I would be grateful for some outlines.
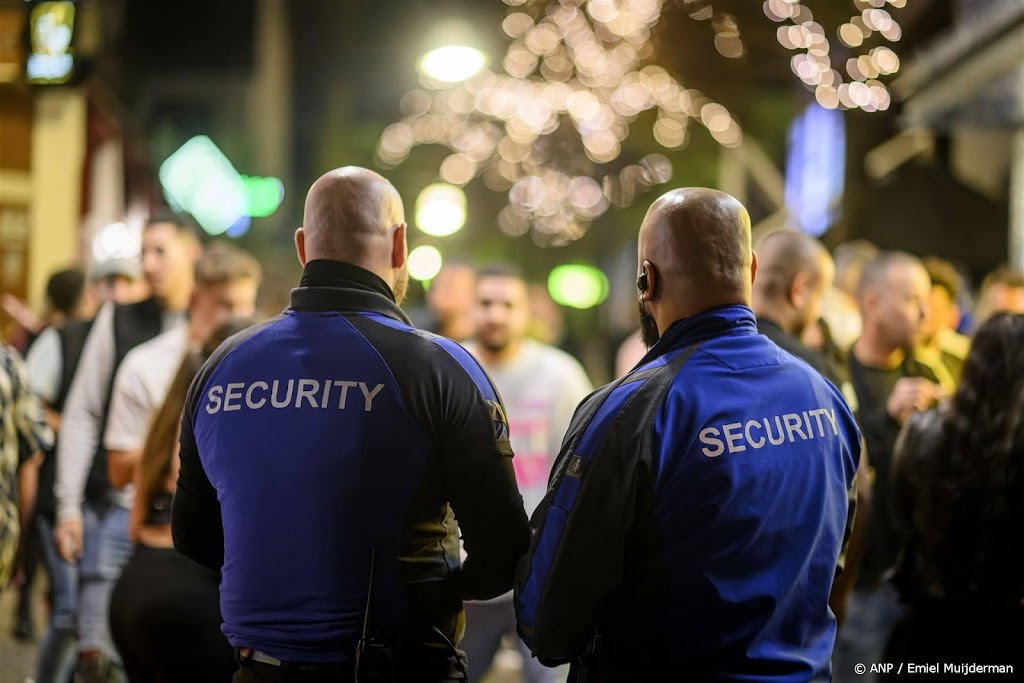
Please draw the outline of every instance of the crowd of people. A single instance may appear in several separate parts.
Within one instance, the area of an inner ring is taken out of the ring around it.
[[[618,350],[613,383],[597,390],[576,358],[531,333],[531,283],[510,264],[450,263],[433,280],[415,324],[400,306],[407,288],[405,213],[395,188],[375,173],[347,167],[324,175],[310,190],[296,244],[303,278],[282,315],[255,319],[261,269],[257,259],[228,242],[202,243],[190,218],[156,214],[143,229],[141,256],[55,272],[46,288],[50,310],[39,320],[7,301],[25,329],[22,348],[0,345],[0,583],[20,590],[15,635],[31,638],[33,578],[46,575],[48,608],[35,682],[151,681],[482,680],[500,651],[520,653],[523,680],[872,680],[881,674],[860,664],[909,661],[1019,665],[1024,633],[1024,352],[1024,274],[1003,266],[986,277],[973,303],[967,279],[950,263],[852,242],[830,251],[805,233],[782,229],[752,240],[746,209],[725,193],[676,189],[655,202],[640,228],[636,290],[641,329]]]

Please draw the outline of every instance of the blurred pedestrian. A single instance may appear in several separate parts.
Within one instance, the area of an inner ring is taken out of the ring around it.
[[[919,259],[901,252],[882,252],[865,266],[860,280],[858,298],[863,320],[863,332],[854,345],[848,358],[848,370],[858,401],[857,420],[865,439],[875,494],[868,526],[866,550],[848,605],[846,617],[837,639],[833,668],[835,681],[853,681],[876,680],[872,671],[863,676],[855,672],[855,664],[880,661],[889,634],[899,615],[898,597],[886,577],[896,560],[898,548],[892,525],[890,500],[888,495],[893,448],[901,426],[911,414],[933,407],[945,395],[934,369],[920,362],[913,353],[927,315],[931,281]]]
[[[107,304],[100,310],[92,326],[65,403],[57,461],[55,492],[57,500],[57,525],[54,533],[61,555],[68,561],[80,561],[81,578],[78,615],[79,674],[85,683],[106,680],[117,663],[117,655],[110,638],[107,615],[111,589],[132,550],[127,535],[129,492],[111,488],[102,438],[107,422],[111,386],[118,366],[132,348],[176,326],[183,326],[193,283],[193,265],[201,250],[194,222],[182,215],[157,215],[144,228],[142,238],[142,268],[154,296],[143,301],[126,305]]]
[[[923,326],[921,342],[916,350],[916,354],[928,361],[931,366],[942,365],[948,372],[952,385],[943,388],[949,393],[953,392],[970,347],[970,339],[957,332],[962,318],[959,303],[962,291],[963,279],[950,262],[934,257],[928,257],[922,261],[931,280],[929,303],[929,314]]]
[[[475,271],[472,265],[457,260],[446,262],[430,283],[426,293],[427,316],[420,327],[437,334],[460,342],[471,338],[474,333],[474,313]]]
[[[476,337],[465,346],[479,361],[492,379],[504,403],[509,424],[517,484],[523,496],[527,513],[532,513],[544,496],[549,476],[564,435],[577,405],[593,388],[583,368],[577,360],[562,350],[527,337],[531,316],[528,286],[522,275],[509,265],[491,265],[477,273],[475,319]],[[505,635],[514,637],[524,657],[524,676],[527,683],[556,680],[553,672],[536,661],[515,635],[515,613],[510,592],[489,602],[466,603],[466,635],[462,643],[474,678],[480,680],[485,677]]]
[[[0,342],[0,591],[7,587],[15,566],[15,560],[24,514],[19,515],[17,477],[19,467],[52,442],[52,432],[45,420],[41,404],[31,392],[24,362],[13,346]]]
[[[983,281],[979,294],[975,310],[975,329],[979,328],[989,317],[999,312],[1024,313],[1024,275],[1021,271],[1008,266],[1001,266],[988,274]]]
[[[114,489],[122,490],[133,481],[135,467],[139,461],[151,420],[164,401],[174,375],[187,352],[198,349],[216,328],[231,317],[251,317],[254,313],[262,272],[260,265],[250,254],[228,243],[215,243],[207,246],[195,264],[193,286],[189,304],[187,325],[175,327],[132,349],[120,365],[114,380],[104,435],[109,479]],[[127,539],[127,525],[123,529]]]
[[[46,288],[47,311],[44,317],[45,325],[29,346],[25,358],[31,389],[49,405],[53,399],[60,381],[62,336],[77,325],[83,324],[94,315],[96,306],[95,296],[88,286],[84,272],[75,267],[54,272],[48,279]],[[41,540],[36,530],[37,504],[29,512],[30,520],[22,537],[18,572],[21,578],[13,631],[15,639],[30,640],[34,638],[33,627],[34,581],[41,556],[43,543],[53,543],[50,534]],[[53,463],[52,453],[47,448],[40,458],[25,466],[34,469],[32,476],[37,489],[44,488],[43,497],[52,499]],[[51,426],[58,427],[48,412]]]
[[[821,304],[824,294],[831,288],[834,274],[832,258],[821,244],[811,236],[796,231],[782,230],[767,235],[759,244],[757,250],[759,269],[752,290],[752,307],[757,318],[758,331],[766,336],[781,348],[803,360],[838,387],[842,387],[844,382],[841,370],[833,365],[828,358],[804,345],[800,339],[806,328],[821,317]]]
[[[304,274],[284,314],[235,336],[215,353],[192,384],[182,420],[179,479],[171,511],[175,548],[221,575],[221,607],[227,639],[238,651],[240,666],[234,681],[414,680],[423,682],[465,680],[465,656],[455,648],[463,628],[462,601],[492,598],[510,589],[514,565],[527,546],[527,524],[513,472],[504,407],[482,368],[456,342],[412,328],[400,306],[408,284],[406,230],[402,200],[385,178],[364,169],[349,167],[329,172],[314,183],[305,200],[304,223],[294,238]],[[469,556],[459,563],[459,527]]]
[[[1024,665],[1021,647],[1024,642],[1024,546],[1019,542],[1024,522],[1024,315],[997,312],[978,330],[964,368],[959,390],[948,405],[912,416],[906,423],[896,447],[893,466],[894,523],[905,544],[895,581],[908,612],[892,634],[885,662],[965,662]]]
[[[593,393],[577,410],[554,469],[548,492],[532,519],[530,552],[517,567],[516,606],[521,637],[544,664],[572,662],[572,680],[827,680],[836,622],[827,602],[852,519],[852,488],[861,444],[853,418],[839,391],[818,373],[759,335],[750,305],[751,283],[758,265],[751,251],[750,218],[738,201],[723,192],[695,188],[670,191],[651,206],[639,232],[637,292],[645,341],[652,348],[630,375]]]
[[[130,535],[135,549],[114,589],[111,600],[111,631],[130,681],[159,681],[163,683],[189,683],[198,679],[211,683],[230,680],[236,668],[234,653],[220,629],[222,621],[219,606],[219,574],[174,551],[170,525],[171,502],[178,470],[178,440],[181,418],[189,386],[202,365],[224,340],[249,326],[252,320],[234,318],[217,327],[201,349],[188,350],[151,422],[138,466],[134,471],[135,494],[130,521]]]

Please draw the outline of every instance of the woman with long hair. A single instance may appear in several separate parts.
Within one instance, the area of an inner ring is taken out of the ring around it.
[[[1020,661],[1024,647],[1024,405],[1024,315],[997,314],[978,331],[963,368],[960,387],[948,406],[913,416],[905,426],[894,453],[894,520],[906,540],[895,580],[907,609],[905,618],[891,636],[886,662],[967,662],[1003,664]]]
[[[165,400],[152,422],[135,475],[136,493],[130,519],[130,534],[135,546],[133,557],[123,572],[113,592],[110,610],[111,631],[131,683],[173,683],[230,681],[237,667],[232,649],[220,630],[219,575],[177,553],[173,547],[170,524],[170,505],[176,482],[178,465],[178,438],[181,417],[190,385],[203,364],[224,340],[253,323],[248,320],[232,320],[217,329],[201,350],[188,353],[173,380]]]

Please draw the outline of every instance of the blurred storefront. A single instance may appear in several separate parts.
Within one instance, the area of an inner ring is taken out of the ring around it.
[[[85,261],[88,234],[98,226],[119,219],[124,215],[124,166],[118,119],[84,78],[101,41],[103,2],[0,2],[0,255],[2,290],[41,308],[46,280],[53,270]]]
[[[948,164],[950,171],[958,181],[983,196],[1006,206],[1008,221],[1007,257],[1017,268],[1024,268],[1024,4],[1019,0],[958,0],[954,29],[923,47],[892,87],[904,103],[904,118],[909,130],[890,148],[906,151],[905,158],[931,151],[934,135],[949,139]],[[877,171],[887,171],[884,162]],[[885,161],[884,155],[879,155],[876,160]]]

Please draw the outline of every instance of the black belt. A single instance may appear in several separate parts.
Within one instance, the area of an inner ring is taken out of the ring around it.
[[[235,648],[237,658],[240,665],[245,666],[259,665],[277,668],[284,672],[315,672],[345,674],[352,676],[354,672],[354,662],[299,662],[283,661],[263,652],[249,648]]]

